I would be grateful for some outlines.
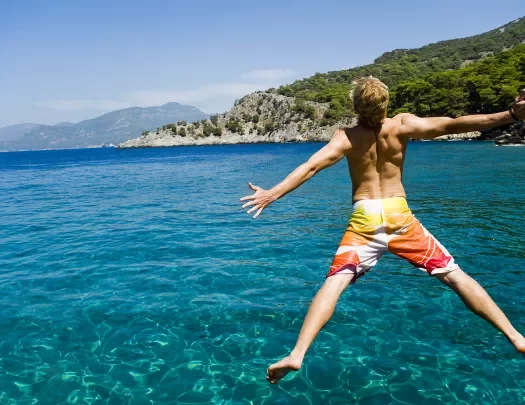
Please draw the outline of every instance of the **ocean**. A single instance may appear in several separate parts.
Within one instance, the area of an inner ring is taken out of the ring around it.
[[[323,145],[319,144],[270,144],[133,150],[97,149],[0,153],[0,404],[281,404],[514,404],[525,403],[525,361],[500,333],[468,311],[454,293],[435,280],[392,255],[386,255],[377,266],[342,295],[336,313],[308,353],[301,371],[272,386],[265,381],[266,367],[291,351],[312,297],[323,282],[351,211],[351,185],[343,162],[319,174],[302,187],[266,209],[256,221],[241,209],[240,197],[250,194],[247,181],[268,189]],[[525,333],[525,255],[524,250],[525,148],[499,148],[484,142],[410,143],[404,179],[412,211],[455,257],[460,266],[484,286],[516,326]]]

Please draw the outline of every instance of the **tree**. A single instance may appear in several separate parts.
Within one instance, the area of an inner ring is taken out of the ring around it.
[[[264,125],[263,133],[267,133],[266,134],[273,132],[276,128],[276,125],[271,121],[267,121]]]
[[[400,83],[392,88],[391,95],[391,114],[395,115],[402,112],[410,112],[423,116],[433,116],[437,115],[458,116],[470,113],[490,113],[507,109],[515,96],[525,83],[525,76],[522,65],[525,61],[525,45],[519,45],[510,50],[492,57],[486,57],[482,61],[471,64],[458,70],[433,73],[416,80],[408,80]]]
[[[213,130],[213,135],[218,136],[218,137],[222,136],[222,128],[217,126]]]
[[[240,122],[239,122],[235,119],[231,118],[226,124],[226,129],[234,133],[241,133],[243,132],[243,128]]]
[[[259,116],[260,115],[256,114],[252,117],[252,121],[255,125],[256,124],[259,122]]]
[[[216,126],[217,126],[218,122],[218,115],[212,115],[210,118],[211,123]]]
[[[317,112],[314,106],[310,105],[307,105],[305,108],[305,112],[304,112],[306,117],[311,119],[314,120],[317,118]]]
[[[179,136],[184,137],[186,136],[186,129],[183,127],[181,127],[178,132]]]
[[[144,136],[148,135],[150,131],[149,130],[145,130],[140,134],[143,136]]]
[[[208,136],[210,136],[213,132],[213,127],[211,125],[207,124],[205,124],[203,128],[203,135],[207,137]]]
[[[177,128],[176,126],[172,126],[171,130],[173,134],[173,135],[177,135]]]
[[[525,19],[522,18],[505,26],[503,30],[494,30],[472,37],[439,42],[416,49],[387,52],[375,60],[373,64],[324,74],[318,74],[279,88],[276,93],[286,96],[315,102],[330,103],[329,111],[325,114],[326,121],[334,122],[352,115],[351,103],[348,94],[352,87],[352,81],[360,77],[372,75],[379,78],[388,85],[392,95],[398,91],[400,86],[413,82],[415,88],[403,90],[405,94],[396,98],[394,107],[390,112],[405,110],[415,107],[423,114],[433,114],[439,111],[447,111],[455,113],[470,111],[486,111],[501,105],[509,98],[509,94],[516,91],[514,86],[525,85],[525,55],[523,45],[519,45],[525,38]],[[426,96],[417,80],[422,80],[428,84],[445,83],[453,87],[436,87]],[[477,94],[470,92],[467,86],[467,81],[474,82]],[[409,92],[422,98],[417,100],[408,97]],[[475,62],[461,68],[468,60]],[[515,72],[506,71],[510,66]],[[438,97],[439,101],[434,103],[434,97]],[[439,77],[429,78],[436,73]],[[499,67],[489,66],[495,63]],[[496,56],[488,56],[491,52]],[[491,83],[487,87],[484,82]],[[522,57],[522,63],[517,62]]]

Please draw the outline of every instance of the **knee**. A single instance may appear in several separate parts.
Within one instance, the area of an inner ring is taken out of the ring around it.
[[[347,287],[351,283],[354,278],[354,274],[348,274],[336,274],[327,278],[324,284],[324,288],[328,290],[333,294],[340,295]]]
[[[436,275],[437,278],[444,284],[454,289],[461,284],[467,280],[470,277],[460,269],[457,269],[449,273]]]

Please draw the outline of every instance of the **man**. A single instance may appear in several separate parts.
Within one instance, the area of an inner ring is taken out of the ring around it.
[[[389,98],[387,86],[377,79],[370,77],[357,80],[354,84],[353,100],[358,119],[358,126],[337,131],[329,143],[269,191],[248,183],[255,194],[242,198],[243,208],[250,207],[248,214],[256,211],[255,218],[270,204],[301,185],[317,173],[347,157],[353,189],[353,212],[324,284],[315,297],[309,309],[295,346],[290,355],[269,367],[267,373],[267,380],[275,384],[289,372],[299,370],[306,352],[318,333],[331,317],[339,297],[346,287],[373,267],[384,253],[389,251],[406,260],[418,268],[437,278],[456,292],[470,310],[489,322],[503,333],[519,352],[525,353],[525,339],[511,324],[504,314],[479,284],[460,269],[450,254],[421,224],[413,215],[407,205],[405,192],[401,181],[406,148],[410,138],[431,139],[442,135],[484,130],[511,123],[525,118],[525,90],[518,97],[509,111],[494,114],[466,116],[454,119],[448,118],[419,118],[411,114],[400,114],[390,119],[386,118]]]

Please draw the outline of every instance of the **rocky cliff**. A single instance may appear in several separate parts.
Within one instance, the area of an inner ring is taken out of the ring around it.
[[[507,128],[493,131],[491,134],[497,146],[517,146],[515,145],[525,146],[525,125],[522,121],[514,124]]]
[[[268,143],[328,141],[336,130],[340,127],[352,123],[343,121],[331,126],[323,126],[320,119],[328,108],[328,104],[299,101],[293,98],[265,92],[257,92],[241,98],[229,112],[191,123],[184,121],[165,125],[154,132],[145,131],[139,138],[133,139],[120,144],[117,148],[164,147],[194,145],[233,144],[246,143]]]
[[[325,142],[329,140],[337,129],[350,125],[355,124],[355,120],[343,120],[331,125],[322,125],[323,121],[319,119],[328,110],[329,104],[299,101],[293,98],[266,92],[257,92],[244,97],[227,113],[220,115],[212,116],[208,119],[191,123],[184,121],[165,125],[154,132],[145,131],[140,137],[123,142],[116,148],[137,148],[232,144],[302,142]],[[455,140],[471,140],[481,138],[481,132],[471,132],[466,134],[448,135],[434,139],[438,141]]]

